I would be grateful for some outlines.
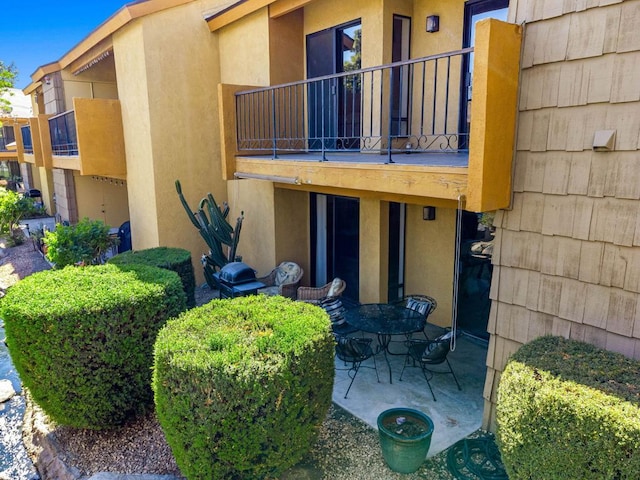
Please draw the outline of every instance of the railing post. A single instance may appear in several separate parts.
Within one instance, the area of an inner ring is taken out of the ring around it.
[[[272,125],[273,133],[272,138],[273,136],[273,157],[274,159],[278,158],[277,154],[277,150],[276,117],[276,110],[275,93],[275,89],[272,89],[271,102],[272,100],[272,120],[273,124]]]
[[[325,98],[326,96],[323,91],[324,85],[325,80],[321,80],[321,140],[321,145],[322,161],[326,161],[325,142]],[[331,88],[329,88],[328,92],[331,96]]]
[[[389,108],[387,113],[388,115],[388,129],[387,162],[385,163],[394,163],[392,159],[391,149],[392,145],[392,123],[393,101],[393,84],[394,76],[393,67],[388,68],[390,72],[389,87]],[[383,90],[381,93],[384,94]]]

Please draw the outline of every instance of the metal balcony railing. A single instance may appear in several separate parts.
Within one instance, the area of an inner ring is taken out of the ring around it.
[[[21,133],[24,151],[25,154],[33,154],[33,144],[32,140],[31,129],[29,125],[21,126]]]
[[[239,151],[268,152],[275,157],[280,153],[294,152],[321,153],[325,161],[327,152],[375,152],[388,154],[388,161],[392,162],[391,154],[402,152],[455,152],[466,151],[468,147],[468,130],[464,113],[467,89],[461,83],[472,48],[376,67],[362,69],[269,87],[260,88],[236,93],[237,145]]]
[[[49,118],[49,126],[51,141],[52,151],[53,155],[78,156],[78,147],[75,117],[74,110]]]

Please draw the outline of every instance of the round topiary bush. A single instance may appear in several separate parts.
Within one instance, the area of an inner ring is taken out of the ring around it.
[[[511,357],[500,379],[496,411],[497,433],[496,438],[509,479],[571,480],[596,479],[636,480],[640,477],[640,362],[586,343],[546,335],[524,345]]]
[[[168,322],[159,334],[156,342],[153,381],[157,415],[181,471],[189,480],[218,478],[233,479],[258,479],[273,477],[298,462],[311,446],[331,403],[334,373],[334,343],[327,314],[319,307],[277,296],[269,297],[260,295],[235,298],[231,300],[214,300],[208,304],[191,310]]]
[[[104,265],[88,267],[74,267],[40,272],[27,277],[11,287],[0,301],[0,317],[5,320],[6,339],[13,361],[23,383],[39,406],[57,423],[80,428],[101,429],[123,424],[130,416],[147,411],[154,404],[151,386],[151,369],[153,362],[153,347],[157,333],[170,317],[179,315],[185,308],[185,297],[178,275],[167,270],[139,265],[122,266]]]
[[[191,308],[195,306],[195,276],[190,251],[181,248],[169,247],[157,247],[135,251],[131,250],[121,253],[109,259],[108,263],[119,265],[132,264],[140,264],[162,268],[174,271],[178,274],[182,282],[183,288],[187,297],[187,307]]]

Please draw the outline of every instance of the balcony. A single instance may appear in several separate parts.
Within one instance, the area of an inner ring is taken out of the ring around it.
[[[17,149],[15,139],[15,135],[13,123],[13,119],[4,120],[4,126],[2,123],[2,119],[0,119],[0,160],[6,160],[13,161],[17,160]]]
[[[126,168],[122,122],[119,100],[79,98],[73,98],[74,109],[52,117],[47,118],[50,145],[51,168],[78,170],[81,175],[97,175],[118,178],[126,178]]]
[[[51,141],[52,153],[55,156],[78,156],[78,145],[76,129],[75,115],[75,111],[69,111],[53,117],[49,119],[49,129]]]
[[[221,124],[223,129],[223,174],[226,179],[243,178],[265,179],[307,190],[376,194],[382,199],[453,206],[463,196],[468,210],[483,211],[509,206],[511,167],[514,141],[521,30],[518,26],[494,20],[485,20],[477,25],[475,49],[468,49],[259,89],[223,84],[219,88]],[[473,71],[472,84],[465,85],[466,71]]]

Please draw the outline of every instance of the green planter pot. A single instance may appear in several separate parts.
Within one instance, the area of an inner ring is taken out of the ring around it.
[[[391,470],[401,473],[412,473],[418,470],[426,458],[431,442],[434,425],[430,417],[417,410],[406,408],[393,408],[384,411],[377,417],[377,423],[382,453],[385,461]]]

